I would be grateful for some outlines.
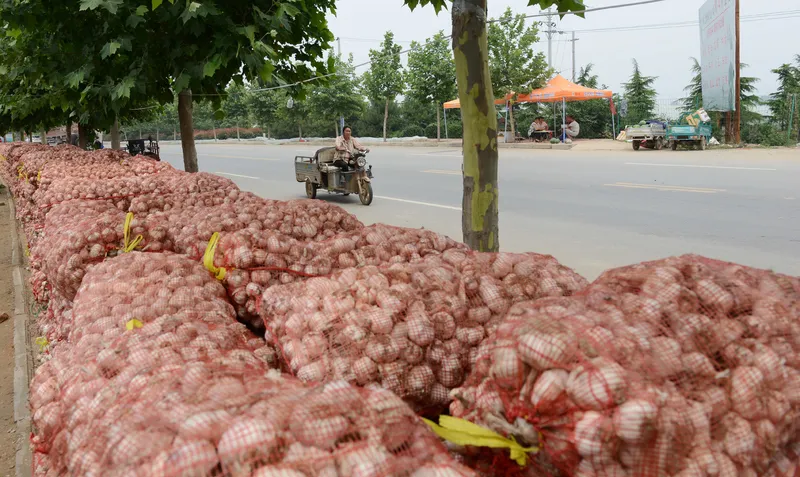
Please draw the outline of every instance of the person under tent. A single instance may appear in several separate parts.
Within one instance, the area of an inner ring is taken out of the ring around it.
[[[566,119],[566,124],[562,126],[562,131],[561,138],[562,142],[566,142],[567,139],[573,140],[579,136],[580,132],[580,126],[573,116],[567,114]]]
[[[531,124],[528,132],[528,136],[532,139],[536,141],[540,141],[548,139],[548,125],[542,116],[538,116]]]

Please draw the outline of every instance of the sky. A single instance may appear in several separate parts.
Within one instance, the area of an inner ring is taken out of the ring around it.
[[[704,0],[666,0],[659,3],[587,13],[585,19],[569,15],[558,21],[557,29],[566,33],[553,35],[552,60],[554,69],[570,80],[572,73],[572,58],[571,31],[575,30],[578,40],[575,44],[577,68],[592,62],[600,81],[614,91],[620,91],[632,72],[632,59],[636,58],[643,74],[657,77],[655,87],[661,100],[681,98],[684,88],[691,78],[689,57],[700,57],[700,36],[698,22],[698,11]],[[442,12],[437,16],[430,6],[410,12],[401,0],[337,0],[337,15],[329,18],[330,26],[335,36],[341,38],[341,50],[345,56],[352,53],[356,64],[367,62],[369,49],[378,49],[385,32],[390,29],[402,46],[408,47],[413,39],[421,42],[441,29],[450,34],[451,26],[449,12]],[[800,52],[800,0],[740,0],[741,30],[741,62],[749,65],[741,74],[759,78],[758,95],[765,96],[773,93],[777,86],[776,76],[770,71],[784,63],[790,63]],[[539,13],[538,7],[527,7],[527,0],[488,0],[489,17],[497,17],[509,6],[515,12],[530,15]],[[637,0],[586,0],[587,8],[633,3]],[[667,25],[657,29],[630,30],[630,27],[670,24],[695,21],[695,25],[681,26]],[[535,49],[547,54],[547,38],[542,33]],[[368,67],[363,65],[357,71],[362,74]]]

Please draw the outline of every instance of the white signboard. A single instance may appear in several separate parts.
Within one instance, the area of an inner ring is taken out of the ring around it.
[[[709,111],[734,111],[736,90],[735,83],[736,67],[735,62],[735,0],[708,0],[699,10],[700,33],[701,41],[702,90],[703,102],[702,107]]]

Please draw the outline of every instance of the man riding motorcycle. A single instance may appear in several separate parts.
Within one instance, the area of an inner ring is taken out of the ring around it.
[[[359,143],[352,135],[352,131],[350,126],[345,126],[342,132],[342,136],[337,137],[335,146],[336,150],[334,160],[334,165],[346,172],[349,168],[348,160],[358,151],[365,152],[369,152],[369,150]]]

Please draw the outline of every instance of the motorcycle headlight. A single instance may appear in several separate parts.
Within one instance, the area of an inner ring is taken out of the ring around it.
[[[360,157],[357,159],[357,163],[358,167],[364,167],[366,164],[366,160],[364,157]]]

